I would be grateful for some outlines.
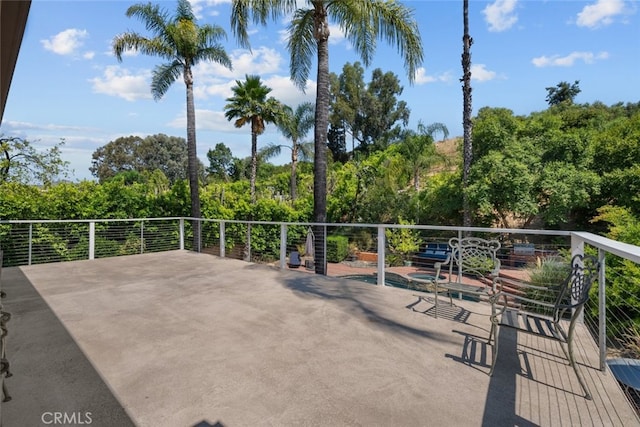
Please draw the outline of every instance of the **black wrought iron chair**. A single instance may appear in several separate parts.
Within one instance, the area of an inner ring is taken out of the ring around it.
[[[561,283],[545,287],[528,284],[522,284],[521,293],[505,292],[501,290],[490,298],[492,303],[491,326],[489,341],[495,340],[491,370],[489,375],[493,374],[495,368],[498,352],[498,336],[500,328],[510,328],[515,330],[560,342],[564,354],[575,373],[587,399],[591,400],[591,395],[576,365],[573,348],[575,328],[583,310],[584,305],[589,298],[589,292],[598,275],[599,264],[596,258],[592,256],[575,255],[571,261],[571,270],[565,280]],[[568,323],[568,330],[563,327]]]

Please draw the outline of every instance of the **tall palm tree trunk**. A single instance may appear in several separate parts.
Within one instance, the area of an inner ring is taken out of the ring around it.
[[[292,151],[292,155],[290,188],[290,194],[292,202],[296,201],[297,195],[297,168],[298,150],[297,141],[293,139]]]
[[[186,86],[187,129],[188,174],[191,200],[191,215],[194,220],[192,221],[193,239],[193,251],[201,252],[201,223],[199,219],[201,216],[199,192],[198,166],[196,140],[196,126],[195,111],[193,93],[193,79],[190,67],[185,66],[184,73],[184,79]]]
[[[250,186],[250,199],[252,204],[255,204],[256,200],[256,187],[257,165],[257,132],[254,130],[252,130],[251,137],[251,163]]]
[[[464,25],[462,62],[463,74],[463,177],[463,226],[467,227],[471,226],[471,213],[468,198],[465,190],[467,189],[471,164],[473,159],[472,150],[472,106],[471,69],[471,59],[470,48],[473,42],[469,34],[468,11],[468,0],[463,0],[463,17]]]
[[[256,202],[256,192],[257,162],[257,139],[258,133],[254,128],[255,124],[252,122],[251,143],[251,163],[250,186],[250,197],[252,208]],[[251,242],[252,224],[249,222],[247,228],[246,238],[244,252],[244,261],[251,262]],[[250,210],[248,220],[253,221],[253,214]]]
[[[327,162],[326,151],[329,116],[330,93],[329,78],[329,58],[328,47],[329,29],[327,16],[325,11],[316,15],[316,21],[315,25],[318,57],[316,109],[315,108],[314,152],[314,221],[320,223],[326,223],[326,184]],[[315,273],[326,275],[325,240],[324,227],[317,225],[314,233],[316,237],[315,246]]]

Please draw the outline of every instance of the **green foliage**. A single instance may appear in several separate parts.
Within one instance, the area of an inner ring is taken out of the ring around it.
[[[344,236],[328,236],[326,240],[327,256],[327,262],[338,263],[344,260],[348,255],[349,249],[348,238]]]
[[[171,183],[187,178],[188,159],[187,142],[182,138],[158,134],[143,138],[136,136],[121,137],[97,149],[92,156],[92,165],[89,170],[101,183],[124,172],[152,173],[157,170],[161,171],[165,178]],[[199,162],[199,169],[203,171],[204,166]]]
[[[418,230],[407,228],[396,228],[394,229],[386,229],[385,233],[389,249],[392,254],[397,256],[400,262],[408,260],[412,254],[419,250],[420,238]],[[405,225],[410,225],[414,223],[400,219],[398,224]]]
[[[41,184],[47,186],[56,180],[67,176],[69,162],[62,160],[60,148],[65,144],[64,139],[52,147],[46,150],[37,150],[30,141],[17,137],[6,137],[0,134],[0,184],[11,182],[27,184]]]
[[[207,157],[209,161],[209,165],[206,170],[210,177],[218,180],[227,181],[229,180],[232,174],[233,158],[231,150],[223,143],[218,143],[213,149],[209,149],[207,153]]]
[[[572,104],[575,97],[582,91],[579,87],[579,82],[577,79],[573,84],[563,81],[559,83],[554,87],[549,87],[545,88],[548,94],[547,95],[546,100],[550,106],[565,104]]]
[[[532,288],[527,290],[527,298],[548,303],[554,303],[557,297],[557,286],[561,284],[567,277],[571,270],[570,264],[567,260],[560,257],[547,257],[542,259],[538,258],[536,263],[529,271],[530,276],[529,283],[534,286],[546,289],[536,289]],[[543,307],[535,304],[530,308],[540,310]],[[542,314],[551,314],[550,311]]]
[[[636,296],[640,295],[640,265],[607,253],[606,261],[606,300],[608,317],[615,319],[630,319],[618,322],[614,325],[608,326],[608,333],[613,336],[621,336],[627,329],[633,325],[640,328],[640,299]],[[635,245],[640,245],[640,219],[632,214],[626,207],[606,206],[598,210],[599,215],[594,218],[593,222],[605,222],[608,226],[607,237],[619,241]],[[597,317],[597,307],[592,307],[592,315]]]

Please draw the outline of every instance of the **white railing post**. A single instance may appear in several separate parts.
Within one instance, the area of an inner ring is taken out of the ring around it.
[[[180,250],[184,250],[184,239],[185,231],[184,222],[184,218],[180,218],[179,223],[179,248]]]
[[[385,239],[385,226],[379,226],[377,230],[378,231],[377,260],[377,285],[384,286],[385,284],[385,250],[386,246]]]
[[[286,265],[286,255],[287,233],[287,225],[285,224],[281,224],[280,231],[280,269],[285,269]]]
[[[140,254],[143,254],[144,252],[144,221],[141,221],[140,232]]]
[[[29,227],[28,244],[28,265],[31,265],[32,263],[32,236],[33,224],[31,223],[29,223]]]
[[[225,223],[224,221],[220,221],[219,228],[220,242],[219,240],[220,252],[220,257],[224,258],[226,256],[226,252],[225,231]]]
[[[89,222],[89,260],[91,260],[95,259],[95,223],[96,222],[93,221]]]
[[[605,371],[606,355],[606,315],[605,272],[605,251],[599,248],[598,251],[598,259],[600,268],[598,277],[599,313],[599,348],[600,370]]]

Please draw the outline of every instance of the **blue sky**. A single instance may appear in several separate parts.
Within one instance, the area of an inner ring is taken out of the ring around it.
[[[47,148],[64,138],[63,159],[70,162],[71,180],[90,179],[91,154],[99,147],[121,136],[163,133],[186,138],[185,87],[180,78],[160,101],[154,101],[149,93],[152,68],[161,62],[158,58],[127,54],[120,64],[111,52],[112,37],[127,30],[149,35],[140,21],[125,16],[126,9],[136,1],[67,1],[33,0],[3,119],[0,134],[26,138],[40,148]],[[546,87],[579,79],[582,92],[575,98],[578,103],[640,102],[640,5],[637,0],[543,1],[503,0],[491,1],[469,1],[472,48],[473,115],[483,106],[508,108],[521,115],[546,109]],[[292,106],[315,99],[315,61],[305,94],[295,88],[289,78],[289,59],[285,39],[286,22],[272,22],[266,27],[251,27],[251,52],[240,48],[229,27],[230,0],[192,0],[200,23],[213,23],[225,29],[228,37],[224,45],[234,64],[232,72],[216,64],[201,64],[194,70],[198,155],[206,165],[206,151],[223,141],[238,158],[250,154],[250,128],[237,129],[224,118],[223,106],[237,80],[243,80],[246,74],[258,74],[276,98]],[[424,62],[410,86],[400,55],[380,40],[373,63],[365,70],[365,83],[375,68],[396,73],[405,89],[400,97],[411,108],[410,128],[415,129],[419,121],[428,124],[440,121],[448,127],[451,136],[462,135],[461,53],[462,49],[462,1],[403,1],[414,11],[424,46]],[[331,28],[330,69],[339,75],[344,64],[360,60],[336,26]],[[267,144],[286,142],[273,126],[258,138],[259,149]],[[167,11],[175,11],[175,1],[158,1]],[[274,163],[286,163],[290,154],[285,151]]]

